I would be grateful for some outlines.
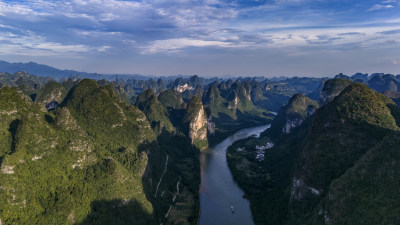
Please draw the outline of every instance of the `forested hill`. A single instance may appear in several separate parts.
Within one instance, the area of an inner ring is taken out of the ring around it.
[[[271,129],[260,139],[251,138],[240,143],[246,145],[246,151],[240,152],[229,150],[229,163],[234,175],[250,200],[256,223],[294,223],[317,224],[324,221],[321,211],[333,221],[350,222],[359,214],[349,215],[333,208],[342,201],[351,202],[360,199],[361,204],[351,204],[361,215],[365,210],[362,204],[372,204],[361,193],[373,194],[369,186],[352,196],[346,188],[364,184],[365,179],[357,180],[361,171],[368,171],[370,182],[388,183],[385,187],[373,186],[383,194],[373,204],[385,205],[390,203],[389,193],[396,184],[393,180],[375,174],[387,172],[395,178],[396,153],[391,146],[396,146],[400,113],[396,104],[400,94],[392,88],[384,92],[387,97],[351,79],[301,78],[297,77],[274,80],[261,78],[207,79],[196,76],[171,80],[160,79],[156,80],[118,79],[113,81],[84,79],[73,77],[56,81],[50,78],[32,75],[26,72],[0,73],[0,220],[2,224],[92,224],[98,221],[105,224],[196,224],[199,213],[199,190],[200,178],[199,151],[212,146],[239,129],[272,122]],[[274,143],[275,147],[265,153],[264,161],[255,161],[255,146],[269,146],[266,142]],[[376,75],[372,78],[359,75],[356,79],[381,80],[392,79],[392,76]],[[397,212],[395,208],[384,216],[376,218],[389,222]],[[327,193],[336,193],[339,200],[329,199]],[[390,154],[392,164],[383,163]],[[235,167],[236,162],[249,168]],[[378,214],[372,206],[368,212]],[[379,155],[383,151],[388,151],[388,155]],[[270,111],[278,111],[277,117]],[[364,217],[371,221],[375,218]]]
[[[400,109],[391,99],[359,83],[336,80],[325,84],[322,100],[324,105],[315,111],[315,113],[300,122],[289,133],[279,128],[291,119],[287,114],[295,112],[300,116],[305,104],[295,104],[297,97],[281,110],[272,124],[278,128],[264,133],[261,139],[251,138],[236,143],[228,150],[228,161],[235,178],[243,189],[250,201],[256,224],[396,224],[400,222],[400,207],[397,207],[396,201],[400,196],[398,189],[400,174],[397,168],[400,162],[399,148],[400,140]],[[330,94],[337,97],[325,98]],[[241,174],[251,174],[250,178]],[[236,151],[240,148],[245,151]],[[255,156],[262,154],[261,158]]]
[[[96,81],[87,79],[77,82],[65,96],[65,87],[51,82],[40,88],[37,95],[40,101],[35,102],[16,87],[4,87],[0,89],[0,95],[1,141],[0,162],[1,166],[0,177],[0,220],[2,224],[151,224],[179,221],[183,221],[194,224],[198,215],[199,205],[198,196],[199,176],[198,149],[193,145],[188,135],[170,130],[160,133],[154,132],[146,115],[136,107],[122,100],[110,85],[100,86]],[[46,110],[47,101],[57,102],[57,107]],[[184,206],[180,208],[172,207],[176,202]]]

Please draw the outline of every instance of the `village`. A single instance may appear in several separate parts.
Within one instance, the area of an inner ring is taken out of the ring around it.
[[[275,145],[271,142],[268,142],[264,145],[258,146],[258,144],[255,148],[256,150],[256,154],[255,159],[259,161],[263,161],[265,156],[265,151],[268,149],[272,148]],[[246,148],[244,147],[239,147],[235,150],[238,152],[241,152],[246,150]]]
[[[267,142],[266,145],[258,146],[258,145],[254,148],[256,148],[256,155],[255,159],[259,161],[263,161],[265,156],[265,150],[268,149],[272,148],[274,146],[273,143],[269,142]]]

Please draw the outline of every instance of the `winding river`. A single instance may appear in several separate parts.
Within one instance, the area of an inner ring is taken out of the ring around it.
[[[270,125],[265,125],[261,126],[241,130],[230,136],[213,148],[202,151],[200,155],[201,174],[200,197],[200,208],[201,206],[199,225],[252,225],[254,224],[250,208],[250,202],[242,197],[244,193],[235,182],[227,164],[226,155],[226,149],[236,141],[253,135],[258,135],[262,132],[270,127]],[[233,208],[234,213],[231,212]]]

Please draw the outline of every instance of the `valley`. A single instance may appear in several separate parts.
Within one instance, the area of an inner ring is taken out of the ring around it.
[[[201,152],[200,157],[201,173],[200,196],[200,205],[201,207],[199,225],[234,224],[253,224],[253,221],[249,202],[243,198],[243,192],[234,181],[226,161],[226,151],[228,147],[238,140],[246,138],[254,135],[258,135],[269,127],[269,125],[265,125],[252,128],[243,129],[238,131],[224,140],[224,141],[213,147]]]
[[[397,183],[399,174],[395,168],[400,159],[397,154],[399,149],[395,145],[399,144],[399,109],[391,99],[361,84],[337,79],[326,81],[321,96],[320,106],[303,96],[302,102],[296,94],[289,101],[288,105],[282,108],[268,130],[261,134],[261,139],[252,137],[234,143],[227,151],[228,163],[234,177],[250,202],[255,224],[396,224],[399,220],[398,214],[399,210],[392,201],[398,198]],[[256,149],[268,143],[274,143],[273,147],[265,150],[263,160],[256,160]],[[319,108],[313,113],[303,113],[311,106]],[[295,117],[297,123],[291,123]],[[291,129],[287,129],[289,121]]]
[[[384,89],[372,82],[377,76],[381,79],[392,79],[390,75],[373,75],[369,78],[370,88],[341,74],[332,79],[320,78],[288,78],[278,81],[256,78],[222,79],[193,76],[186,78],[152,80],[117,79],[113,81],[84,79],[73,77],[59,80],[18,72],[0,74],[1,155],[0,220],[2,224],[47,224],[52,223],[77,224],[289,224],[333,224],[355,222],[358,214],[363,215],[365,204],[377,204],[389,207],[395,191],[397,173],[393,169],[397,164],[396,144],[398,140],[400,110],[396,104],[397,96],[393,89]],[[397,208],[380,214],[372,206],[367,212],[389,223],[397,220]],[[350,214],[343,210],[335,210],[337,205],[359,209]],[[386,175],[373,178],[368,175],[359,176],[361,172]],[[361,192],[348,191],[355,186],[362,187]],[[372,199],[375,190],[381,190],[379,198]],[[374,217],[367,221],[377,221]]]
[[[400,225],[400,0],[315,0],[83,0],[0,0],[0,225],[305,225]]]

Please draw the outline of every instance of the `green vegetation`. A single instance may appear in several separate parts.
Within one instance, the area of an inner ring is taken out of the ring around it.
[[[84,79],[70,94],[64,105],[53,114],[44,114],[38,106],[11,89],[3,87],[0,94],[2,113],[2,140],[7,140],[1,154],[1,167],[0,214],[3,224],[72,224],[98,220],[106,216],[102,213],[108,208],[116,208],[108,213],[117,215],[126,211],[134,212],[130,218],[138,224],[147,224],[153,220],[153,207],[144,194],[142,176],[146,168],[148,157],[142,149],[145,142],[154,141],[155,137],[143,114],[136,108],[123,104],[115,98],[108,88],[97,88],[95,83]],[[108,220],[114,223],[121,219],[109,216]],[[113,130],[113,124],[121,124],[117,130]]]
[[[203,96],[203,101],[205,105],[206,105],[211,109],[211,113],[214,118],[219,118],[221,114],[224,114],[229,117],[234,118],[235,118],[235,116],[232,111],[227,108],[227,100],[222,97],[218,88],[215,84],[212,84],[205,94],[204,98]]]
[[[154,130],[158,133],[162,132],[163,129],[166,129],[167,131],[171,131],[175,130],[171,122],[168,117],[168,112],[164,106],[158,101],[157,97],[154,92],[150,89],[148,89],[140,94],[137,99],[135,104],[140,110],[144,112],[153,129]]]
[[[150,125],[160,121],[175,129],[169,119],[167,110],[161,105],[152,91],[145,92],[139,99],[137,105],[142,108],[146,115],[137,108],[123,101],[113,87],[105,83],[100,87],[94,80],[84,79],[71,89],[57,110],[48,113],[43,111],[40,105],[34,103],[18,89],[5,87],[0,89],[0,214],[1,224],[153,224],[157,223],[176,224],[195,224],[198,218],[199,206],[198,188],[200,181],[199,151],[181,130],[157,129],[153,132]],[[54,97],[56,91],[65,89],[56,82],[51,82],[39,90],[38,102]]]
[[[48,78],[31,75],[25,72],[17,72],[13,74],[5,73],[0,73],[0,88],[3,87],[13,87],[17,86],[24,94],[28,96],[32,99],[34,100],[37,92],[41,87],[44,84],[49,80]]]
[[[386,136],[395,134],[399,129],[396,124],[396,120],[393,116],[392,111],[387,105],[395,104],[390,99],[381,95],[361,84],[352,84],[346,88],[339,96],[320,110],[317,114],[310,129],[310,134],[307,138],[301,154],[297,162],[294,175],[294,179],[301,180],[302,184],[291,188],[294,195],[290,204],[290,219],[302,223],[319,223],[324,220],[324,215],[317,216],[316,211],[325,210],[317,205],[323,204],[323,199],[330,190],[329,186],[333,180],[338,179],[347,171],[353,167],[368,151],[379,145]],[[309,187],[311,187],[319,192],[319,195],[309,194]],[[313,208],[312,212],[309,207]]]
[[[167,90],[165,91],[160,93],[158,98],[162,105],[167,108],[180,109],[185,109],[186,107],[186,105],[183,100],[181,96],[174,90]]]
[[[171,210],[167,219],[166,224],[190,224],[195,225],[199,216],[200,204],[199,196],[200,176],[199,151],[196,146],[192,145],[191,140],[186,135],[178,134],[173,134],[165,132],[158,136],[158,142],[161,149],[165,149],[169,157],[171,167],[167,172],[164,177],[165,182],[161,182],[159,193],[165,192],[161,197],[157,197],[157,199],[153,205],[164,206],[161,217],[164,218],[171,206]],[[175,202],[171,202],[175,194],[176,196]],[[179,195],[176,195],[178,185],[179,187]]]
[[[234,178],[245,193],[245,198],[249,199],[252,213],[255,224],[284,224],[288,211],[288,204],[290,197],[290,190],[292,182],[291,178],[293,169],[301,147],[307,134],[307,128],[312,120],[309,118],[301,125],[295,129],[283,139],[274,141],[275,145],[274,147],[265,151],[265,157],[263,161],[256,160],[256,146],[263,146],[272,139],[264,135],[259,138],[252,137],[238,141],[228,148],[227,155],[228,165],[232,173]],[[246,149],[242,151],[237,151],[238,147]]]
[[[325,104],[332,100],[332,99],[338,95],[348,86],[353,83],[352,81],[345,79],[330,79],[324,83],[324,86],[321,93],[320,100],[321,104]]]
[[[296,126],[300,125],[305,119],[313,114],[319,106],[317,102],[308,98],[301,94],[296,94],[290,99],[288,104],[280,109],[275,119],[271,122],[271,128],[267,132],[269,136],[275,138],[284,133],[290,133],[291,129]]]
[[[159,153],[165,154],[165,158],[154,154],[149,159],[149,164],[153,167],[160,167],[161,163],[167,162],[164,175],[162,175],[162,180],[158,177],[154,180],[160,183],[153,182],[153,187],[156,186],[156,194],[152,193],[148,195],[155,208],[155,217],[158,218],[160,223],[164,222],[167,224],[196,224],[199,211],[199,201],[198,190],[200,182],[200,168],[198,156],[200,146],[196,142],[192,144],[189,133],[184,124],[189,123],[193,118],[188,116],[185,121],[180,104],[178,108],[169,107],[168,112],[165,108],[157,99],[155,94],[152,90],[148,90],[139,95],[136,104],[145,113],[148,120],[157,134],[157,146],[152,147],[159,149]],[[182,98],[179,99],[175,93],[166,91],[164,95],[158,99],[163,99],[164,103],[178,101],[182,103]],[[190,104],[187,110],[191,113],[197,113],[193,110],[199,109]],[[166,124],[169,126],[164,126],[165,130],[153,125]],[[172,126],[171,119],[175,122],[176,128]],[[155,168],[150,171],[159,171],[161,168]]]
[[[60,104],[64,99],[65,98],[67,93],[65,89],[62,85],[57,82],[52,80],[52,81],[47,82],[37,93],[35,100],[35,102],[38,102],[44,104],[51,103],[49,102],[55,101]]]
[[[0,74],[0,86],[15,86],[15,88],[1,88],[0,93],[0,216],[2,224],[196,224],[199,212],[199,197],[200,169],[198,157],[199,150],[218,142],[239,129],[269,123],[273,117],[264,107],[281,107],[289,98],[289,94],[297,90],[308,92],[321,81],[298,78],[275,82],[264,81],[248,78],[208,84],[216,79],[205,80],[195,76],[188,79],[177,79],[176,84],[186,84],[195,89],[182,92],[164,89],[174,87],[169,80],[153,80],[117,79],[113,81],[70,78],[59,83],[27,74],[18,73],[14,75]],[[251,138],[243,143],[247,150],[242,152],[229,151],[229,164],[251,202],[254,215],[268,215],[264,217],[255,216],[257,223],[278,224],[292,215],[292,208],[288,206],[295,165],[308,137],[308,130],[312,121],[308,114],[308,106],[317,104],[299,94],[287,109],[288,118],[301,117],[305,122],[287,135],[272,139],[278,144],[267,153],[266,160],[261,162],[255,160],[255,146],[264,144],[271,138],[264,136],[260,139]],[[364,114],[360,113],[360,122],[368,118],[368,124],[395,129],[399,121],[399,112],[389,100],[378,95],[374,101],[385,102],[376,106],[383,107],[382,115],[370,118],[370,114],[378,113],[371,109]],[[337,110],[350,118],[357,117],[356,111],[367,110],[361,106],[343,104]],[[48,112],[40,105],[53,101],[61,103],[56,110]],[[215,123],[215,134],[207,130],[207,122]],[[387,108],[396,120],[386,116]]]
[[[236,81],[231,83],[229,81],[225,83],[221,83],[218,88],[217,83],[212,83],[203,96],[203,101],[208,110],[213,122],[215,123],[215,133],[210,135],[208,139],[211,146],[221,141],[236,131],[244,128],[268,123],[274,117],[267,110],[254,106],[251,99],[251,87],[249,83]]]
[[[235,178],[243,189],[246,197],[250,200],[255,224],[398,224],[400,208],[394,202],[399,196],[398,188],[400,176],[396,168],[400,161],[400,156],[397,152],[399,141],[399,116],[400,109],[388,98],[360,84],[352,83],[335,98],[317,111],[314,116],[308,118],[288,135],[268,137],[268,131],[260,139],[252,138],[236,142],[227,152],[229,166]],[[276,144],[273,148],[266,150],[264,161],[255,160],[255,145],[262,145],[271,140]],[[245,151],[235,151],[240,147],[245,147]]]

